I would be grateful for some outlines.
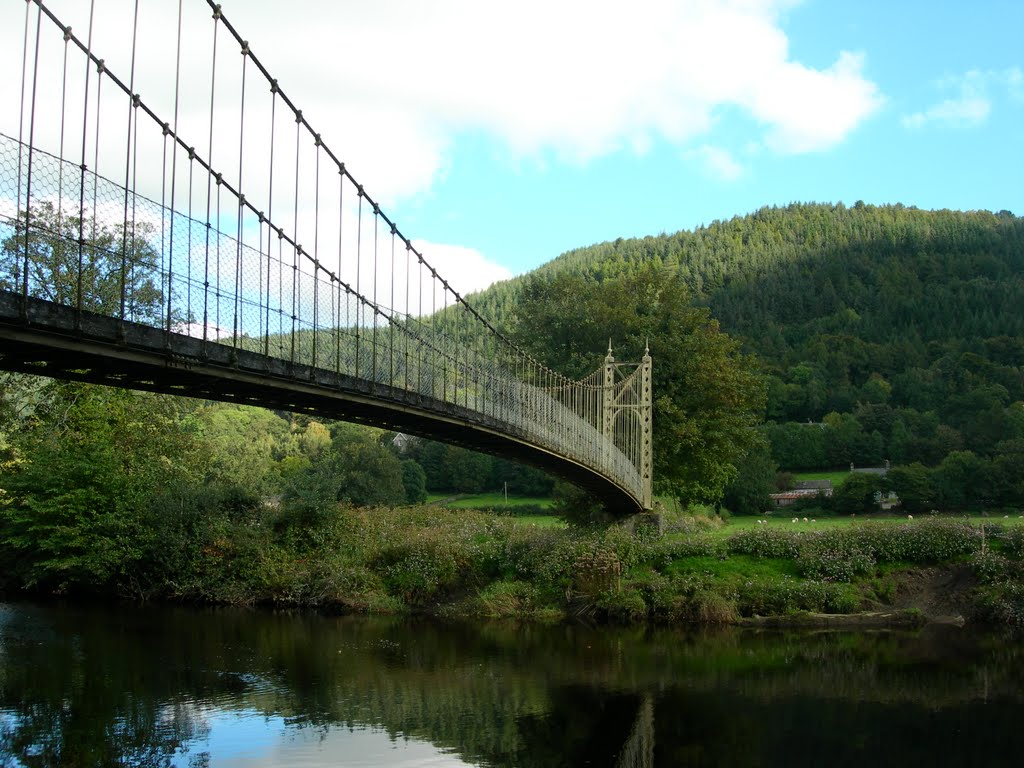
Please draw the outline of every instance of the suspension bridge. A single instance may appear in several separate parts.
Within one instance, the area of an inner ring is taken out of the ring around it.
[[[57,10],[78,15],[73,25],[54,10],[58,0],[7,1],[1,15],[9,30],[17,26],[21,43],[2,52],[8,88],[19,88],[0,120],[0,369],[268,407],[381,426],[525,461],[592,491],[616,510],[652,507],[651,358],[646,349],[638,363],[616,361],[610,345],[603,363],[587,378],[572,381],[520,349],[459,294],[369,195],[263,64],[220,6],[206,0],[140,5],[138,0],[75,2]]]

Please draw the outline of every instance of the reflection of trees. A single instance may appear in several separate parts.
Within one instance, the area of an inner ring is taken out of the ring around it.
[[[926,722],[955,723],[976,739],[941,743],[946,752],[969,764],[979,743],[998,743],[997,731],[1021,715],[1022,647],[1005,646],[996,653],[959,632],[931,636],[729,632],[709,634],[662,631],[495,625],[475,627],[231,611],[139,610],[131,612],[20,607],[0,615],[0,709],[7,713],[0,764],[103,764],[166,765],[177,748],[207,733],[200,711],[205,704],[280,716],[297,726],[329,729],[338,725],[369,726],[430,741],[469,760],[500,766],[618,765],[646,706],[650,708],[656,764],[772,765],[785,752],[800,766],[856,733],[843,749],[860,758]],[[796,722],[814,724],[796,739]],[[926,749],[918,738],[907,748]]]
[[[77,614],[67,622],[48,623],[49,613],[20,608],[5,615],[0,612],[0,638],[4,652],[0,660],[0,708],[9,716],[0,722],[0,766],[70,766],[131,765],[145,768],[169,765],[172,756],[185,743],[203,736],[208,728],[193,707],[169,704],[169,685],[141,686],[140,680],[162,678],[144,643],[130,643],[116,639],[121,627],[88,621],[88,614]],[[74,625],[81,618],[87,619],[77,631]]]

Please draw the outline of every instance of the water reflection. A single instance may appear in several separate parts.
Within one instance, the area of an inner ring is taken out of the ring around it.
[[[926,759],[940,765],[1018,765],[1014,728],[1024,714],[1021,646],[944,627],[918,633],[789,633],[652,631],[502,625],[448,626],[422,622],[220,610],[147,609],[0,604],[0,766],[72,765],[201,766],[245,765],[632,766],[665,765],[894,765]]]

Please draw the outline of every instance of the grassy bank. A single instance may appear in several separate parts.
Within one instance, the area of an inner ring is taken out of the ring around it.
[[[966,620],[1024,628],[1024,519],[835,520],[793,523],[788,518],[759,523],[754,519],[728,523],[702,516],[666,515],[663,534],[641,524],[632,532],[619,525],[599,532],[540,525],[496,514],[433,507],[358,509],[341,507],[313,528],[278,537],[270,529],[221,530],[214,541],[200,543],[186,570],[149,583],[148,597],[176,600],[317,607],[324,610],[392,613],[424,612],[453,617],[507,617],[553,620],[574,616],[599,622],[734,623],[766,616],[916,609],[924,616],[962,615]]]
[[[92,531],[88,552],[102,554],[102,568],[90,567],[94,560],[39,559],[38,548],[7,549],[9,567],[0,573],[0,588],[8,593],[23,592],[249,605],[299,606],[339,612],[428,613],[454,617],[507,617],[555,620],[573,616],[600,622],[735,623],[759,617],[917,609],[925,616],[957,616],[1024,629],[1024,520],[1016,516],[992,518],[798,518],[780,512],[761,518],[733,518],[728,523],[708,515],[664,512],[659,529],[647,516],[602,530],[575,530],[552,516],[532,513],[533,499],[518,506],[519,515],[429,505],[396,508],[335,505],[276,507],[229,495],[216,499],[206,495],[157,509],[139,527],[110,526]],[[28,568],[16,558],[35,553],[39,562]]]

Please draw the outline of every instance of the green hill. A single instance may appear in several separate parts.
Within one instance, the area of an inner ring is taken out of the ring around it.
[[[791,469],[883,462],[939,464],[950,452],[967,450],[988,457],[1011,452],[1024,454],[1024,275],[1024,220],[1010,213],[926,211],[900,205],[875,206],[803,204],[769,208],[690,231],[635,239],[621,239],[567,252],[526,276],[497,285],[470,300],[501,327],[515,325],[517,298],[527,283],[568,271],[597,283],[629,275],[652,263],[685,280],[695,304],[707,306],[723,328],[758,356],[768,381],[768,430],[778,462]],[[823,437],[796,423],[828,424]]]

